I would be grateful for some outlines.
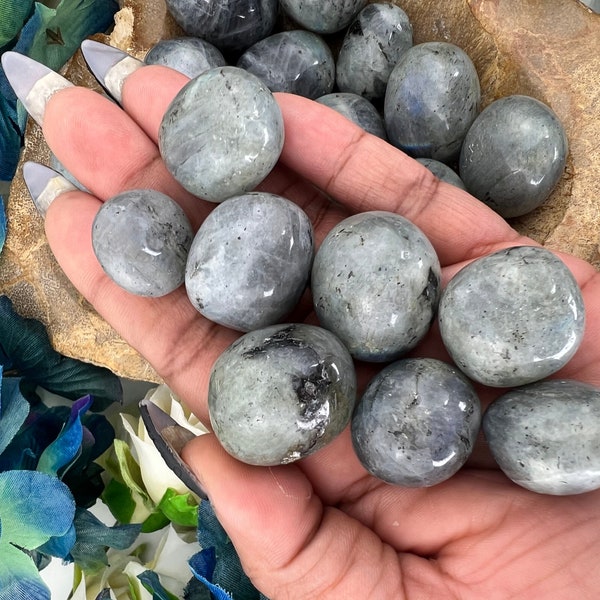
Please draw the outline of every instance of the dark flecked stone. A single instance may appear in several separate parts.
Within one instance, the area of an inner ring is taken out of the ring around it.
[[[388,138],[392,144],[413,156],[431,158],[448,163],[458,157],[464,137],[478,113],[480,100],[480,84],[474,65],[466,53],[455,45],[444,42],[427,42],[413,47],[405,51],[389,77],[384,106],[384,117]]]
[[[493,456],[504,473],[517,484],[538,493],[557,495],[579,494],[600,488],[600,388],[573,380],[549,380],[509,391],[500,397],[489,406],[483,417],[483,430]]]
[[[187,35],[203,38],[225,53],[243,51],[254,43],[270,34],[276,22],[278,7],[278,0],[166,0],[167,8],[175,20]]]
[[[287,92],[314,99],[332,91],[335,80],[335,64],[330,48],[319,35],[307,31],[293,30],[278,33],[261,40],[246,50],[238,60],[237,66],[250,72],[261,79],[272,92]]]
[[[92,245],[97,258],[107,275],[121,287],[131,293],[142,296],[157,297],[165,295],[176,289],[183,283],[188,252],[193,238],[193,230],[185,214],[178,204],[162,193],[152,190],[131,190],[115,196],[103,203],[94,220],[92,230]]]
[[[346,32],[336,63],[336,79],[339,90],[358,94],[370,100],[384,98],[390,73],[404,52],[413,45],[413,31],[408,16],[400,7],[390,3],[371,3],[361,10]]]
[[[211,372],[208,403],[212,427],[224,448],[235,457],[247,463],[268,466],[292,462],[315,452],[335,438],[349,424],[356,397],[356,379],[352,360],[343,344],[331,333],[318,327],[301,324],[287,324],[273,326],[246,334],[231,345],[217,360]]]
[[[212,211],[201,226],[190,249],[186,270],[186,289],[191,302],[204,316],[218,323],[237,330],[248,331],[277,323],[295,307],[305,289],[310,273],[314,251],[312,225],[306,214],[295,204],[279,196],[267,193],[251,193],[226,200]]]
[[[373,211],[354,215],[342,221],[330,231],[317,252],[313,266],[311,284],[316,313],[322,325],[340,337],[355,358],[376,362],[393,360],[414,347],[428,331],[436,310],[440,291],[440,265],[434,249],[421,230],[404,218],[393,213],[381,211]]]
[[[144,58],[144,62],[149,65],[160,65],[169,67],[193,78],[211,68],[225,66],[226,62],[222,54],[216,47],[205,40],[194,37],[181,37],[161,40],[151,48]]]
[[[338,112],[350,120],[370,133],[385,140],[387,139],[383,119],[373,104],[365,98],[353,93],[334,93],[327,94],[317,99],[318,102],[327,106]]]
[[[344,29],[367,3],[368,0],[280,0],[281,6],[285,13],[304,29],[322,34],[333,33]]]
[[[434,359],[419,358],[401,360],[391,364],[372,379],[355,409],[351,425],[352,440],[356,454],[363,465],[371,474],[389,483],[410,487],[425,487],[437,484],[447,479],[457,472],[469,457],[479,431],[481,416],[480,402],[472,385],[462,373],[448,364]]]
[[[509,387],[527,384],[545,378],[563,367],[574,355],[583,337],[585,320],[583,299],[577,283],[569,270],[552,252],[539,247],[520,246],[499,251],[470,263],[453,277],[442,294],[439,307],[439,324],[443,341],[457,366],[473,379],[489,386]]]
[[[250,191],[262,181],[275,165],[281,152],[284,136],[283,119],[279,107],[270,91],[257,77],[239,68],[226,66],[208,70],[186,84],[171,102],[163,118],[159,132],[159,148],[167,168],[176,180],[191,193],[210,201],[217,202]]]
[[[453,185],[461,189],[466,190],[465,186],[458,174],[446,164],[436,160],[427,158],[418,158],[417,161],[428,169],[440,180]]]
[[[540,101],[527,96],[516,95],[499,99],[488,106],[474,122],[466,136],[460,157],[459,172],[469,192],[485,203],[505,218],[520,216],[534,210],[546,200],[560,179],[564,171],[568,150],[568,143],[563,126],[552,110]]]

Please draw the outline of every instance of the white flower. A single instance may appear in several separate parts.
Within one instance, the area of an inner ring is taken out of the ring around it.
[[[162,458],[151,439],[141,418],[135,418],[122,412],[121,417],[125,430],[129,435],[133,444],[132,453],[140,468],[142,479],[147,492],[154,503],[158,504],[169,487],[182,494],[191,492],[171,470]],[[184,407],[166,385],[161,385],[147,393],[146,398],[155,404],[168,414],[180,425],[197,435],[207,434],[207,429],[188,409]]]

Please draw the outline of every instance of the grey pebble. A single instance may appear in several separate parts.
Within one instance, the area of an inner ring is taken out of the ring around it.
[[[414,157],[433,158],[442,162],[451,162],[458,157],[465,136],[478,113],[481,93],[478,75],[472,62],[465,52],[453,44],[442,42],[429,42],[416,45],[404,52],[389,77],[384,104],[384,117],[388,138],[391,143]]]
[[[142,296],[157,297],[170,293],[183,283],[188,252],[193,238],[193,230],[181,207],[169,197],[157,191],[140,189],[121,193],[103,203],[94,220],[92,228],[92,245],[97,258],[107,275],[116,283],[130,293]]]
[[[243,51],[254,43],[270,34],[276,22],[278,9],[278,0],[166,0],[167,9],[177,23],[187,35],[205,39],[223,52],[227,53]]]
[[[347,26],[361,9],[366,5],[368,0],[280,0],[281,6],[285,13],[304,29],[323,34],[334,33],[341,30]]]
[[[226,61],[222,54],[216,47],[205,40],[195,37],[180,37],[161,40],[152,47],[144,58],[144,62],[149,65],[160,65],[169,67],[193,78],[211,68],[227,65]]]
[[[383,119],[373,104],[365,98],[353,93],[332,93],[317,98],[317,102],[327,106],[338,112],[362,128],[369,133],[385,140],[387,139]]]
[[[464,183],[456,172],[446,164],[436,160],[428,158],[416,158],[417,161],[428,169],[440,180],[453,185],[463,190],[466,190]]]
[[[186,270],[186,289],[191,302],[204,316],[224,326],[243,331],[258,329],[281,321],[297,304],[309,279],[314,250],[312,225],[306,214],[296,205],[287,199],[268,193],[251,193],[229,199],[216,207],[203,222],[190,249]]]
[[[491,452],[502,471],[513,481],[521,486],[538,493],[557,495],[579,494],[600,488],[600,388],[577,381],[556,379],[537,383],[507,392],[492,403],[485,412],[483,420],[483,430]]]
[[[294,30],[277,33],[259,41],[245,51],[238,60],[237,66],[252,73],[263,81],[272,92],[287,92],[314,99],[331,91],[335,82],[335,65],[333,56],[329,47],[319,35],[308,31]]]
[[[414,347],[428,331],[435,314],[440,292],[441,269],[435,250],[421,230],[404,218],[391,212],[373,211],[354,215],[342,221],[330,231],[317,252],[313,266],[311,284],[315,309],[321,324],[340,337],[355,358],[367,361],[379,362],[395,359]]]
[[[363,466],[373,475],[391,484],[413,487],[426,487],[438,484],[455,474],[470,456],[480,427],[481,411],[479,399],[472,385],[462,373],[448,364],[435,359],[419,358],[400,360],[386,367],[371,380],[356,407],[351,421],[351,432],[354,449]]]
[[[351,357],[341,342],[331,333],[318,327],[302,324],[287,324],[273,326],[246,334],[226,349],[216,361],[210,376],[208,405],[212,427],[223,447],[233,456],[246,463],[267,466],[289,463],[314,453],[335,438],[349,423],[356,398],[356,378]]]
[[[559,119],[551,109],[540,101],[527,96],[516,95],[499,99],[486,107],[474,122],[466,135],[460,157],[459,172],[469,192],[485,203],[505,218],[517,217],[532,211],[546,200],[559,181],[564,171],[568,150],[568,143],[564,129]]]
[[[384,98],[388,80],[391,72],[404,52],[413,46],[413,33],[412,26],[406,13],[397,5],[390,3],[371,3],[361,10],[346,32],[336,61],[336,82],[340,91],[355,93],[371,100]]]
[[[215,203],[250,191],[264,179],[276,164],[282,149],[284,136],[283,119],[279,107],[270,91],[257,77],[237,67],[225,66],[208,70],[186,84],[171,102],[161,122],[159,133],[159,148],[167,169],[180,184],[193,194]]]
[[[539,247],[519,246],[499,251],[474,261],[457,273],[449,282],[441,297],[438,315],[442,340],[457,366],[471,378],[486,385],[498,387],[509,387],[522,385],[542,379],[559,370],[573,357],[583,338],[585,320],[583,299],[576,281],[564,263],[548,250]]]

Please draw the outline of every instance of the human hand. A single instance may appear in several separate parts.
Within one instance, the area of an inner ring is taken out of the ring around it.
[[[211,433],[191,441],[182,455],[201,482],[254,584],[270,598],[588,598],[596,597],[600,579],[596,565],[599,545],[600,491],[569,497],[541,496],[518,487],[496,469],[481,439],[469,463],[451,479],[432,488],[410,489],[388,485],[368,475],[354,455],[348,429],[325,449],[292,465],[269,468],[244,465],[225,453]],[[213,206],[189,195],[167,173],[156,146],[158,126],[169,101],[188,79],[162,67],[145,67],[132,73],[123,86],[122,109],[88,89],[68,88],[57,92],[48,102],[43,119],[44,135],[58,159],[91,191],[62,193],[50,206],[45,219],[49,244],[68,278],[106,320],[149,361],[166,382],[206,423],[208,376],[215,359],[239,334],[206,321],[191,305],[183,288],[157,300],[130,295],[109,280],[96,260],[91,245],[91,223],[102,201],[126,189],[153,187],[179,201],[196,229]],[[438,182],[426,169],[378,138],[369,136],[329,109],[300,97],[276,94],[285,120],[286,139],[280,163],[260,187],[298,202],[314,223],[317,245],[333,225],[350,213],[371,210],[395,210],[419,226],[433,243],[443,267],[444,283],[469,261],[505,247],[534,242],[520,236],[492,211],[460,189]],[[578,353],[558,375],[600,385],[600,278],[592,266],[573,257],[562,256],[583,289],[587,315],[587,331]],[[413,354],[448,360],[435,327]],[[297,319],[316,322],[308,303],[298,309]],[[484,407],[499,391],[479,388]],[[363,386],[374,371],[364,365],[358,372]]]

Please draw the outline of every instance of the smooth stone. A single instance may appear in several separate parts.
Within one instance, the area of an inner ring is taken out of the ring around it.
[[[506,218],[521,216],[537,208],[548,198],[563,174],[568,153],[568,144],[564,128],[556,115],[548,106],[533,98],[521,95],[514,95],[497,100],[484,109],[472,125],[465,138],[460,157],[459,172],[469,192]]]
[[[226,61],[219,49],[205,40],[195,37],[180,37],[166,40],[161,40],[154,45],[145,56],[144,62],[149,65],[160,65],[169,67],[193,78],[209,69],[227,65]]]
[[[462,373],[448,364],[438,360],[426,358],[400,360],[386,367],[370,381],[354,412],[351,423],[352,440],[355,452],[363,466],[373,475],[389,483],[409,487],[426,487],[438,484],[455,474],[463,465],[470,455],[480,428],[481,412],[479,399],[472,385]]]
[[[453,44],[442,42],[429,42],[416,45],[404,52],[389,77],[384,104],[384,116],[387,134],[391,143],[412,156],[432,158],[446,163],[451,162],[458,157],[465,135],[478,114],[481,94],[478,76],[472,61],[464,51]]]
[[[600,388],[577,381],[556,379],[537,383],[507,392],[492,403],[485,412],[483,419],[483,430],[490,449],[501,470],[515,483],[532,491],[545,494],[560,495],[579,494],[600,488]]]
[[[165,0],[168,11],[187,35],[205,39],[223,52],[227,53],[243,51],[257,41],[269,35],[274,27],[277,18],[278,6],[278,0]]]
[[[159,148],[167,169],[180,184],[193,194],[213,202],[219,202],[252,190],[264,179],[276,164],[283,146],[284,130],[282,114],[271,92],[257,77],[239,68],[226,66],[208,70],[186,84],[169,105],[159,129]]]
[[[213,366],[210,378],[208,404],[212,428],[226,451],[241,461],[252,464],[267,466],[289,463],[314,453],[334,439],[349,423],[356,398],[356,378],[352,360],[343,344],[331,333],[318,327],[302,324],[287,324],[273,326],[245,334],[224,351]]]
[[[157,191],[141,189],[123,192],[103,203],[93,222],[92,231],[92,245],[96,256],[106,274],[118,285],[132,294],[150,297],[160,297],[172,292],[184,282],[185,266],[189,249],[193,239],[193,230],[185,214],[179,205],[169,197]]]
[[[453,185],[461,189],[466,190],[464,183],[456,172],[446,164],[434,159],[426,158],[417,158],[416,160],[434,174],[440,180]]]
[[[441,270],[438,258],[433,247],[422,231],[406,219],[394,213],[382,211],[372,211],[354,215],[343,220],[329,232],[316,254],[312,271],[311,285],[315,310],[322,326],[334,332],[345,343],[353,357],[366,361],[381,362],[395,359],[414,347],[428,331],[435,314],[439,298]]]
[[[259,41],[245,51],[237,62],[237,66],[252,73],[263,81],[271,91],[292,93],[313,99],[332,91],[335,81],[335,63],[330,48],[320,36],[309,31],[293,30],[275,34]]]
[[[349,27],[344,37],[336,63],[336,82],[340,91],[356,93],[370,100],[384,98],[388,80],[391,72],[404,52],[413,46],[413,33],[412,26],[407,15],[400,7],[390,3],[372,3],[363,8]]]
[[[368,0],[280,0],[280,4],[285,14],[303,28],[314,32],[323,34],[334,33],[345,28],[367,3]]]
[[[370,101],[363,97],[353,93],[332,93],[317,98],[317,102],[327,106],[346,117],[369,133],[385,140],[387,139],[383,119],[375,107]]]
[[[578,349],[583,337],[585,320],[583,299],[578,284],[564,263],[548,250],[540,247],[518,246],[499,251],[474,261],[458,272],[449,282],[441,297],[438,316],[442,339],[455,364],[472,379],[493,387],[512,387],[534,382],[550,375],[566,365]]]
[[[216,207],[203,222],[191,246],[187,262],[185,284],[191,303],[207,318],[222,325],[242,331],[262,328],[280,321],[295,307],[306,287],[310,274],[314,250],[312,225],[308,217],[297,205],[282,197],[267,193],[250,193],[229,199]]]

